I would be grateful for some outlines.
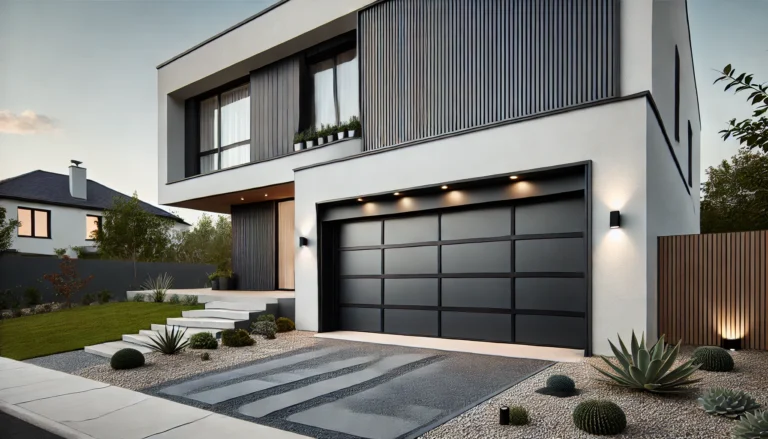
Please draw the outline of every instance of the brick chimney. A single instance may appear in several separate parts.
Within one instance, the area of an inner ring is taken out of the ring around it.
[[[72,197],[87,200],[87,182],[86,169],[78,166],[83,162],[75,160],[71,160],[72,165],[69,166],[69,189]]]

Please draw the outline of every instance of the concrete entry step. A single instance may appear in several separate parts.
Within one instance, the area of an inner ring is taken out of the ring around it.
[[[217,337],[220,337],[221,330],[214,328],[202,328],[188,327],[172,326],[168,326],[169,331],[175,328],[182,330],[186,329],[186,336],[190,336],[197,333],[203,332],[207,332]],[[140,334],[147,335],[152,335],[144,332],[159,332],[164,331],[167,325],[161,324],[151,324],[151,331],[144,330],[140,331]]]
[[[205,309],[219,309],[241,311],[250,311],[252,312],[265,311],[268,304],[278,304],[278,299],[260,299],[246,302],[218,301],[209,302],[205,304]]]
[[[146,347],[124,341],[117,341],[113,342],[109,342],[85,347],[83,351],[106,358],[111,358],[116,352],[122,349],[129,348],[135,349],[144,354],[152,352],[152,350]]]
[[[212,309],[209,308],[201,310],[191,310],[182,312],[182,317],[189,318],[218,318],[234,320],[251,320],[256,318],[258,313],[245,310]]]
[[[250,320],[235,320],[216,318],[190,318],[182,317],[180,318],[167,318],[167,325],[197,328],[220,329],[248,329],[250,325]]]

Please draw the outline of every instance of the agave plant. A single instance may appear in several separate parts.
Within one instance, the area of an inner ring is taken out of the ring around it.
[[[178,327],[172,327],[169,333],[168,326],[166,326],[164,332],[158,332],[157,336],[150,336],[151,343],[145,343],[144,345],[154,351],[160,352],[164,354],[171,355],[176,354],[189,345],[189,339],[185,339],[186,328],[180,331]]]
[[[151,291],[152,298],[154,302],[164,302],[167,290],[170,289],[173,283],[173,277],[166,272],[158,275],[155,279],[148,277],[146,281],[141,286],[146,290]]]
[[[745,413],[754,411],[760,407],[751,396],[742,391],[736,391],[728,389],[714,388],[705,392],[698,400],[700,407],[708,413],[714,415],[718,415],[733,418],[737,418]]]
[[[616,374],[605,371],[595,367],[598,372],[609,378],[619,385],[625,387],[659,393],[678,392],[688,390],[684,386],[698,382],[701,379],[690,379],[691,375],[700,367],[691,360],[673,369],[679,350],[680,342],[672,348],[665,343],[663,334],[659,339],[649,350],[646,345],[644,333],[639,344],[633,330],[630,353],[619,336],[619,342],[622,350],[617,349],[615,345],[609,341],[610,346],[619,364],[617,366],[604,356],[600,356]]]
[[[741,417],[732,433],[733,438],[740,439],[751,439],[764,438],[768,437],[768,411],[761,411],[754,413],[748,413]]]

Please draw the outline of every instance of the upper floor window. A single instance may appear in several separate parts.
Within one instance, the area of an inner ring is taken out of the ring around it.
[[[17,217],[21,224],[18,226],[18,236],[20,237],[51,238],[50,223],[50,211],[46,210],[26,208],[19,207],[17,211]]]
[[[101,230],[102,224],[102,217],[95,215],[86,215],[86,240],[94,240],[96,237],[96,233]]]
[[[321,125],[335,125],[347,121],[353,116],[359,116],[359,102],[358,73],[356,49],[352,49],[340,53],[332,57],[311,65],[310,68],[313,84],[312,124],[319,129]]]
[[[199,152],[200,172],[204,173],[250,162],[250,107],[250,91],[248,83],[204,100],[200,101],[200,147]]]

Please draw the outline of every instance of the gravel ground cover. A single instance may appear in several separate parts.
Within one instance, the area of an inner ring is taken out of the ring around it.
[[[254,337],[255,344],[251,346],[232,348],[220,345],[217,350],[185,349],[181,354],[165,355],[158,353],[145,354],[146,362],[144,367],[127,370],[113,370],[107,362],[93,366],[74,370],[74,374],[110,384],[134,390],[139,390],[169,381],[192,376],[211,371],[220,370],[314,345],[317,341],[314,332],[298,331],[277,334],[276,340],[266,340],[258,336]],[[210,353],[211,360],[202,361],[199,356],[204,352]]]
[[[745,391],[753,396],[763,407],[768,407],[768,352],[754,351],[733,352],[736,368],[731,372],[722,373],[697,371],[694,376],[704,379],[697,386],[699,391],[680,396],[665,396],[619,388],[603,382],[602,376],[592,368],[591,364],[598,366],[604,363],[597,356],[578,363],[560,363],[526,380],[457,417],[422,436],[426,439],[471,438],[595,438],[599,437],[582,432],[573,426],[572,413],[577,404],[585,399],[596,398],[608,399],[618,404],[627,415],[627,428],[621,435],[613,436],[619,438],[729,438],[735,421],[707,414],[697,406],[696,399],[701,390],[713,387],[723,387]],[[544,386],[547,378],[554,374],[565,374],[573,378],[582,394],[568,398],[560,398],[538,394],[534,391]],[[522,405],[528,409],[531,422],[526,426],[502,426],[498,424],[499,406]],[[687,360],[694,348],[685,346],[681,354],[682,361]]]
[[[75,373],[79,370],[98,365],[109,365],[109,359],[88,353],[81,350],[73,351],[25,360],[25,362],[50,369],[56,370],[67,373]]]

